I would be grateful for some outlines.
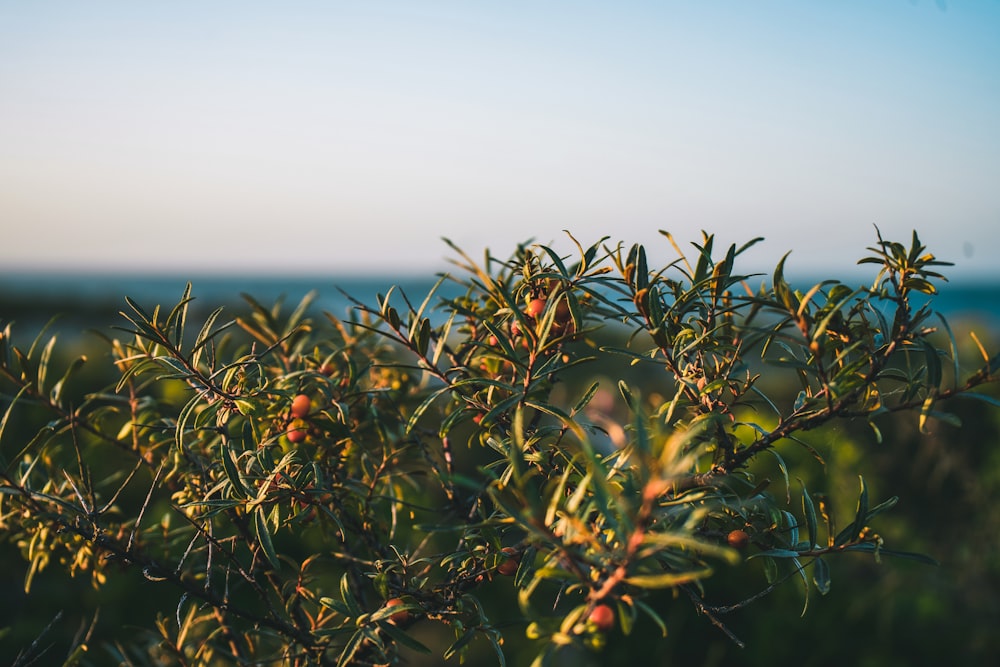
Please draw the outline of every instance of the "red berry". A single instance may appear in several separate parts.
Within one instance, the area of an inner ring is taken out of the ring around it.
[[[609,605],[603,604],[599,604],[593,608],[588,618],[589,621],[593,623],[596,628],[602,632],[607,632],[613,628],[615,620],[615,614],[613,610]]]
[[[501,552],[505,558],[497,565],[497,573],[504,576],[513,576],[517,571],[519,567],[521,554],[518,550],[512,547],[504,547]]]

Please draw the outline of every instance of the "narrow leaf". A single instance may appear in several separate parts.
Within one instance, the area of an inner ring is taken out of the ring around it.
[[[254,525],[258,540],[266,558],[275,570],[280,570],[280,562],[274,548],[271,535],[266,520],[264,513],[260,508],[254,514]]]

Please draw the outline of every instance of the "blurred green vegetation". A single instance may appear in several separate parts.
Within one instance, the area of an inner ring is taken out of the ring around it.
[[[1000,653],[1000,600],[1000,502],[1000,412],[968,398],[950,401],[948,409],[962,420],[961,427],[933,421],[930,435],[918,433],[915,414],[886,415],[877,420],[882,442],[864,420],[809,432],[806,440],[825,458],[825,468],[803,448],[784,455],[795,474],[787,491],[791,504],[800,503],[803,483],[814,494],[825,494],[841,525],[853,516],[860,472],[868,483],[874,502],[899,495],[899,505],[881,519],[880,531],[895,548],[927,554],[940,562],[938,568],[887,556],[880,565],[865,555],[832,559],[832,590],[826,597],[809,590],[808,609],[802,614],[805,591],[798,580],[777,588],[760,601],[723,617],[727,625],[747,646],[739,648],[693,608],[689,601],[662,594],[670,634],[665,639],[648,619],[642,619],[631,637],[614,636],[603,655],[561,655],[564,665],[760,665],[769,664],[890,666],[939,664],[958,660],[966,664],[987,664]],[[176,592],[128,572],[97,591],[84,572],[75,578],[53,565],[34,575],[32,597],[23,594],[28,567],[17,544],[2,543],[0,553],[0,663],[9,664],[35,641],[47,649],[37,664],[61,664],[75,634],[92,632],[91,664],[118,664],[111,651],[99,655],[102,646],[125,645],[137,636],[136,627],[151,627],[157,614],[177,606]],[[44,304],[44,310],[0,301],[0,321],[64,310],[56,368],[83,353],[89,359],[69,389],[104,385],[116,378],[104,345],[85,329],[103,329],[119,322],[107,306],[91,310],[78,304]],[[722,569],[706,583],[706,602],[718,606],[737,603],[767,587],[762,565],[753,577],[754,568]],[[496,623],[514,628],[505,638],[511,665],[527,664],[531,650],[518,648],[524,633],[516,602],[511,596]],[[0,446],[9,460],[38,428],[28,417],[14,416]],[[784,481],[775,459],[764,454],[754,462],[754,473],[771,479],[774,495],[785,496]],[[627,382],[646,396],[655,392],[638,369]],[[958,341],[967,340],[974,319],[951,323]],[[767,387],[767,393],[792,401],[797,387]],[[416,630],[421,639],[433,644],[433,627]],[[431,664],[414,655],[410,664]],[[983,341],[994,350],[998,341]]]

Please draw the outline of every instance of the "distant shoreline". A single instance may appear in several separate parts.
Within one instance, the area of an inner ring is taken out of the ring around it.
[[[241,294],[248,294],[266,307],[283,298],[286,307],[294,307],[310,292],[317,292],[313,308],[343,318],[353,305],[343,292],[366,304],[374,306],[377,294],[384,294],[395,285],[409,296],[421,301],[437,280],[437,275],[365,276],[231,276],[209,275],[188,278],[179,275],[75,274],[52,274],[0,273],[0,320],[43,325],[53,314],[62,314],[64,320],[93,322],[105,320],[115,325],[119,320],[118,312],[126,307],[126,295],[149,309],[155,306],[171,307],[179,301],[189,280],[192,284],[193,309],[209,311],[219,306],[238,306],[244,304]],[[933,298],[935,309],[950,319],[961,318],[977,319],[993,325],[1000,324],[1000,279],[994,280],[963,280],[939,285],[940,293]],[[455,297],[460,291],[455,283],[446,280],[438,293]],[[842,280],[849,285],[867,284],[858,276]],[[752,289],[770,278],[762,275],[749,282]],[[802,281],[806,289],[814,283]]]

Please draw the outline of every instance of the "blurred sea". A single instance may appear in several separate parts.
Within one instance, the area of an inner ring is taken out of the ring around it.
[[[206,314],[218,307],[244,304],[241,294],[248,294],[265,307],[270,307],[279,299],[291,310],[310,292],[317,292],[312,308],[341,317],[347,316],[352,306],[349,296],[374,308],[377,294],[384,294],[395,284],[418,306],[436,281],[436,276],[268,276],[206,276],[32,273],[0,273],[0,322],[16,321],[18,329],[37,329],[57,313],[61,314],[61,328],[71,328],[78,322],[91,326],[121,324],[119,311],[128,309],[124,297],[128,296],[149,311],[157,305],[169,309],[181,298],[188,280],[192,283],[193,315]],[[940,293],[933,298],[934,308],[951,321],[971,321],[994,328],[1000,325],[1000,281],[992,282],[952,282],[940,284]],[[446,281],[437,293],[454,297],[461,291],[454,282]],[[861,286],[863,281],[844,279],[846,285]],[[804,283],[800,288],[807,289],[813,283]],[[758,278],[750,287],[759,287]]]

